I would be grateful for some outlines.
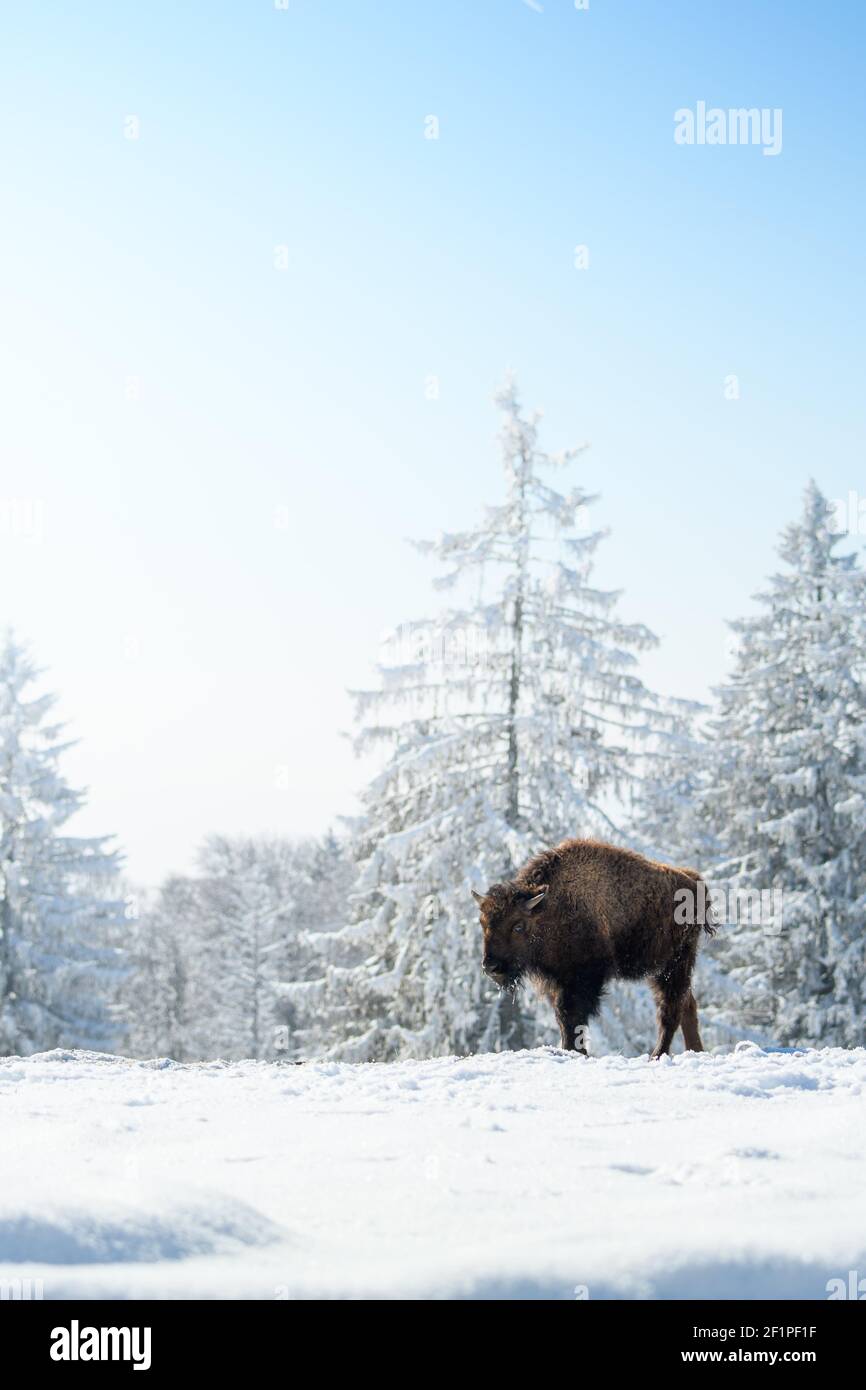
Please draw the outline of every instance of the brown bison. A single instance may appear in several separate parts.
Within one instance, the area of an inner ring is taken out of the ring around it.
[[[677,1028],[681,1026],[687,1050],[703,1051],[691,981],[701,930],[714,933],[708,919],[702,927],[694,908],[696,895],[701,906],[709,895],[697,870],[659,864],[631,851],[591,840],[570,839],[532,858],[511,881],[492,885],[484,895],[471,891],[479,904],[483,939],[482,969],[501,987],[513,989],[526,976],[551,1003],[560,1029],[562,1048],[585,1053],[585,1025],[598,1010],[604,987],[611,978],[648,979],[657,1001],[658,1035],[652,1058],[667,1054]]]

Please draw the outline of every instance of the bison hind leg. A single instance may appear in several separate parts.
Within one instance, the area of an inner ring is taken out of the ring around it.
[[[697,1004],[694,994],[690,988],[684,999],[681,1012],[681,1028],[686,1050],[701,1053],[704,1049],[699,1029]]]
[[[694,950],[690,950],[664,972],[652,978],[650,982],[656,999],[658,1026],[658,1036],[651,1058],[655,1059],[668,1053],[676,1031],[682,1025],[691,1029],[694,1022],[693,1036],[697,1036],[697,1013],[695,1004],[693,1016],[690,1012],[687,1017],[689,999],[694,1000],[691,990],[691,977],[694,964]]]

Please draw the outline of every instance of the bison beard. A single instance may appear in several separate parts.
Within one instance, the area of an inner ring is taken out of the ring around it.
[[[472,893],[479,905],[484,941],[482,968],[501,988],[513,990],[526,977],[553,1006],[564,1049],[585,1052],[584,1029],[598,1010],[605,985],[611,978],[648,979],[657,1003],[658,1035],[652,1057],[667,1054],[677,1028],[681,1026],[687,1050],[702,1051],[696,1002],[690,986],[701,930],[713,934],[712,924],[697,922],[694,913],[676,912],[688,900],[693,906],[702,880],[698,871],[655,863],[634,852],[595,841],[572,839],[536,856],[509,882],[492,885],[485,894]]]

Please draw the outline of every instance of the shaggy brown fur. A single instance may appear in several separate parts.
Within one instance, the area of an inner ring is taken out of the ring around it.
[[[691,981],[701,929],[712,935],[713,926],[681,922],[674,917],[684,889],[695,895],[702,877],[697,870],[673,867],[646,859],[637,853],[592,840],[571,839],[534,857],[507,883],[493,884],[483,896],[472,891],[479,904],[484,941],[483,970],[503,988],[513,988],[526,976],[553,1005],[564,1049],[585,1052],[584,1035],[587,1022],[597,1012],[604,987],[610,978],[648,979],[657,1002],[658,1034],[652,1058],[668,1053],[676,1029],[681,1026],[687,1050],[703,1051]]]

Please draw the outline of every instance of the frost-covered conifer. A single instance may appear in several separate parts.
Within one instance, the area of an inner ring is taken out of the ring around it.
[[[29,693],[38,673],[23,648],[8,634],[0,651],[0,1054],[26,1054],[62,1046],[114,1051],[121,1031],[110,1002],[123,966],[120,952],[111,942],[122,921],[123,904],[114,896],[118,857],[106,848],[106,838],[81,838],[62,834],[63,826],[83,804],[83,794],[67,786],[58,766],[68,744],[61,740],[62,726],[50,721],[55,697]]]
[[[593,557],[603,534],[586,525],[591,497],[580,485],[557,491],[548,478],[577,460],[581,448],[550,456],[538,447],[538,416],[526,417],[510,379],[498,397],[506,495],[474,529],[441,536],[419,547],[446,568],[436,587],[451,591],[455,601],[433,618],[407,624],[394,633],[379,669],[379,686],[357,696],[360,751],[382,746],[388,761],[367,788],[356,843],[360,871],[349,925],[319,941],[327,966],[317,983],[308,985],[310,1006],[332,1022],[332,1053],[354,1059],[428,1055],[534,1044],[540,1033],[532,1008],[497,994],[480,974],[477,911],[468,890],[510,875],[531,853],[570,834],[615,836],[608,809],[628,788],[635,774],[634,751],[666,723],[658,704],[636,675],[636,653],[656,640],[645,627],[623,623],[616,614],[617,596],[592,585]]]
[[[137,1056],[165,1055],[184,1061],[218,1058],[294,1058],[308,1037],[298,1035],[288,982],[305,981],[322,962],[307,942],[345,917],[349,868],[339,840],[329,835],[297,841],[276,837],[210,837],[199,852],[199,874],[170,877],[129,923],[132,974],[123,987],[123,1003],[130,1052]]]
[[[197,879],[174,875],[163,884],[151,900],[141,893],[129,896],[136,906],[129,923],[129,949],[130,972],[122,990],[123,1010],[127,1028],[125,1051],[137,1058],[168,1057],[181,1062],[211,1056],[208,1034],[214,1025],[209,991],[203,982],[208,979],[207,942],[202,927],[202,910]]]
[[[831,507],[813,481],[806,490],[802,519],[785,530],[779,552],[786,568],[769,579],[756,616],[732,624],[740,642],[733,676],[719,692],[720,712],[714,730],[716,754],[711,812],[727,858],[718,870],[734,893],[765,893],[764,907],[720,932],[720,957],[738,991],[722,1012],[733,1013],[733,1021],[787,1044],[813,1043],[859,1045],[866,1040],[866,577],[853,554],[836,554],[841,537],[834,533]]]

